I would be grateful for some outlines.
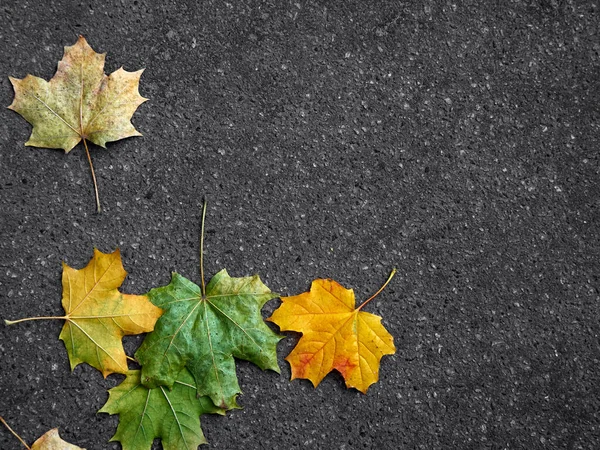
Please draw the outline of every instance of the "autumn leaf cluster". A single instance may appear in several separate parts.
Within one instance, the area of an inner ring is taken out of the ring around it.
[[[65,321],[59,337],[65,345],[72,371],[80,363],[86,363],[100,371],[104,377],[121,373],[125,378],[119,385],[109,390],[109,399],[99,412],[119,415],[119,424],[112,441],[119,441],[125,450],[148,450],[157,437],[166,450],[193,449],[206,442],[200,424],[201,414],[223,414],[239,407],[237,397],[241,392],[236,373],[236,359],[246,360],[265,370],[280,371],[277,360],[277,344],[283,337],[275,333],[264,321],[261,312],[264,304],[280,296],[267,288],[258,275],[236,278],[223,269],[206,284],[202,278],[200,286],[175,272],[168,285],[152,289],[145,295],[124,294],[118,291],[126,276],[119,250],[106,254],[94,248],[94,254],[85,268],[75,269],[63,263],[62,282],[62,316],[28,318],[4,322],[9,325],[35,319],[52,319]],[[82,36],[76,44],[66,49],[55,76],[49,81],[29,75],[22,80],[11,78],[16,97],[10,107],[34,125],[26,145],[64,149],[67,153],[83,140],[96,186],[87,141],[105,147],[107,142],[140,135],[129,121],[138,106],[146,100],[137,91],[142,71],[127,72],[121,68],[108,76],[103,73],[105,55],[94,52]],[[395,353],[394,340],[381,323],[381,318],[362,310],[379,292],[356,308],[354,292],[329,279],[316,279],[307,293],[281,298],[281,305],[268,320],[283,330],[303,333],[296,346],[286,359],[290,364],[292,378],[307,378],[316,387],[333,369],[342,374],[348,386],[364,393],[377,381],[381,357]],[[39,440],[48,443],[31,447],[46,450],[54,448],[79,448],[61,441],[56,430],[51,430]],[[121,341],[125,335],[147,334],[134,355],[126,355]],[[130,370],[130,363],[138,366]]]
[[[93,258],[84,269],[74,269],[63,263],[63,290],[62,305],[66,315],[46,318],[65,321],[59,338],[64,342],[72,369],[84,362],[99,370],[105,377],[116,372],[127,376],[122,383],[109,391],[109,399],[99,412],[120,415],[120,423],[112,440],[120,441],[125,450],[149,449],[155,437],[162,439],[164,449],[193,449],[206,442],[200,426],[199,416],[208,413],[225,414],[228,410],[239,407],[235,398],[241,393],[236,374],[234,358],[249,360],[261,368],[278,371],[276,345],[281,338],[264,323],[260,311],[266,302],[276,297],[258,276],[233,278],[224,269],[216,274],[204,288],[174,272],[170,285],[153,289],[146,295],[122,294],[118,289],[126,277],[119,250],[106,255],[95,248]],[[292,368],[292,378],[308,378],[316,387],[329,372],[335,369],[346,379],[346,385],[366,393],[369,386],[377,381],[379,362],[383,355],[394,353],[393,339],[380,323],[380,317],[361,311],[362,306],[355,308],[354,293],[332,280],[314,280],[310,291],[293,297],[282,297],[282,304],[269,319],[282,329],[302,332],[303,336],[287,359]],[[122,336],[148,332],[133,359],[123,351]],[[142,370],[129,370],[127,359],[139,362]],[[5,321],[10,325],[35,318]]]

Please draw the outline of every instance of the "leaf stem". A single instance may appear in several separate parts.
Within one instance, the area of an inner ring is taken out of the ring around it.
[[[31,449],[23,440],[7,423],[0,415],[0,422],[2,422],[7,429],[22,443],[28,450],[32,450]]]
[[[364,306],[372,300],[385,289],[385,288],[390,282],[396,273],[396,268],[393,268],[388,278],[378,291],[360,305],[357,309],[357,311],[361,310]]]
[[[201,223],[201,227],[200,250],[200,265],[201,287],[202,295],[204,298],[206,294],[205,279],[204,275],[203,258],[204,239],[205,231],[205,218],[207,206],[207,201],[204,197],[203,206],[202,216]]]
[[[46,320],[57,319],[64,320],[68,319],[64,316],[61,317],[57,316],[44,316],[42,317],[36,317],[24,318],[16,320],[10,321],[12,320],[4,320],[5,324],[7,325],[11,325],[27,321],[40,320]]]
[[[101,211],[101,207],[100,203],[99,194],[95,173],[87,143],[87,139],[83,138],[83,142],[85,147],[86,153],[89,163],[91,171],[94,186],[96,202],[97,206],[97,212],[100,213]]]

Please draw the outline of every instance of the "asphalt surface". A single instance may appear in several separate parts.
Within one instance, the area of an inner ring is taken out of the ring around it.
[[[50,79],[63,52],[82,33],[97,52],[107,52],[106,71],[145,69],[139,91],[151,100],[140,107],[132,122],[145,135],[91,149],[104,211],[96,215],[91,179],[83,146],[71,152],[24,147],[31,125],[9,109],[0,110],[0,318],[61,315],[61,262],[83,268],[96,247],[107,253],[119,246],[129,275],[120,290],[138,294],[168,283],[173,270],[199,283],[198,245],[202,199],[208,197],[205,271],[209,277],[225,267],[233,277],[258,273],[271,289],[287,296],[306,291],[314,278],[332,278],[355,291],[360,302],[377,290],[394,266],[399,273],[367,311],[381,315],[397,346],[397,354],[382,359],[379,382],[365,395],[345,388],[341,375],[330,374],[316,390],[307,380],[289,381],[290,369],[284,358],[299,337],[291,334],[278,346],[281,375],[238,361],[242,409],[201,419],[211,449],[600,449],[600,232],[600,153],[600,14],[598,1],[424,2],[224,2],[128,1],[82,2],[0,2],[0,104],[8,106],[14,95],[7,76],[22,78],[29,73]],[[86,449],[120,449],[119,443],[106,443],[116,430],[117,417],[96,413],[122,376],[107,377],[84,364],[71,373],[64,345],[58,339],[61,321],[40,321],[0,328],[0,413],[29,444],[48,429],[58,427],[63,438]],[[6,430],[0,428],[0,449],[22,448]],[[141,340],[128,337],[125,346],[131,355]],[[276,299],[265,306],[265,317],[279,305]]]

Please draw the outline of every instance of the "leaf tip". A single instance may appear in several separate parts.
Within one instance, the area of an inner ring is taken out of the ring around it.
[[[364,395],[366,395],[369,388],[369,386],[368,386],[363,389],[356,387],[354,388],[356,389]]]
[[[8,78],[12,85],[14,89],[16,89],[18,84],[21,80],[15,77],[9,76],[8,77]]]

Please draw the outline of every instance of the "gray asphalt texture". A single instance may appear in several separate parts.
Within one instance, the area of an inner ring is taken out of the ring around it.
[[[96,214],[88,162],[81,145],[72,152],[24,147],[32,127],[8,108],[0,110],[0,319],[61,314],[61,261],[80,269],[90,260],[94,246],[107,253],[119,247],[129,274],[120,291],[139,294],[168,283],[173,270],[199,283],[199,238],[202,198],[208,197],[205,269],[208,278],[224,267],[233,276],[259,275],[272,290],[287,296],[305,292],[314,278],[332,278],[354,291],[361,302],[378,289],[395,266],[399,274],[366,311],[380,315],[396,342],[397,354],[382,359],[379,382],[365,395],[346,388],[340,374],[331,374],[315,390],[307,380],[289,381],[290,369],[284,359],[299,337],[291,333],[278,347],[281,375],[238,361],[242,409],[200,419],[211,449],[600,449],[600,231],[600,152],[600,17],[598,1],[424,2],[308,1],[223,2],[129,1],[85,2],[3,1],[0,7],[0,105],[9,106],[14,95],[7,76],[51,78],[66,46],[83,34],[95,51],[107,53],[106,72],[145,69],[139,91],[150,99],[134,114],[133,123],[145,136],[91,148],[104,212]],[[55,426],[64,439],[87,449],[120,449],[119,443],[106,443],[116,430],[117,417],[96,413],[122,376],[103,376],[85,364],[71,373],[64,345],[58,339],[61,321],[38,321],[0,328],[0,413],[28,443]],[[22,448],[6,430],[0,428],[0,449]],[[128,337],[124,342],[130,356],[142,340]],[[264,309],[265,318],[280,304],[274,299]]]

